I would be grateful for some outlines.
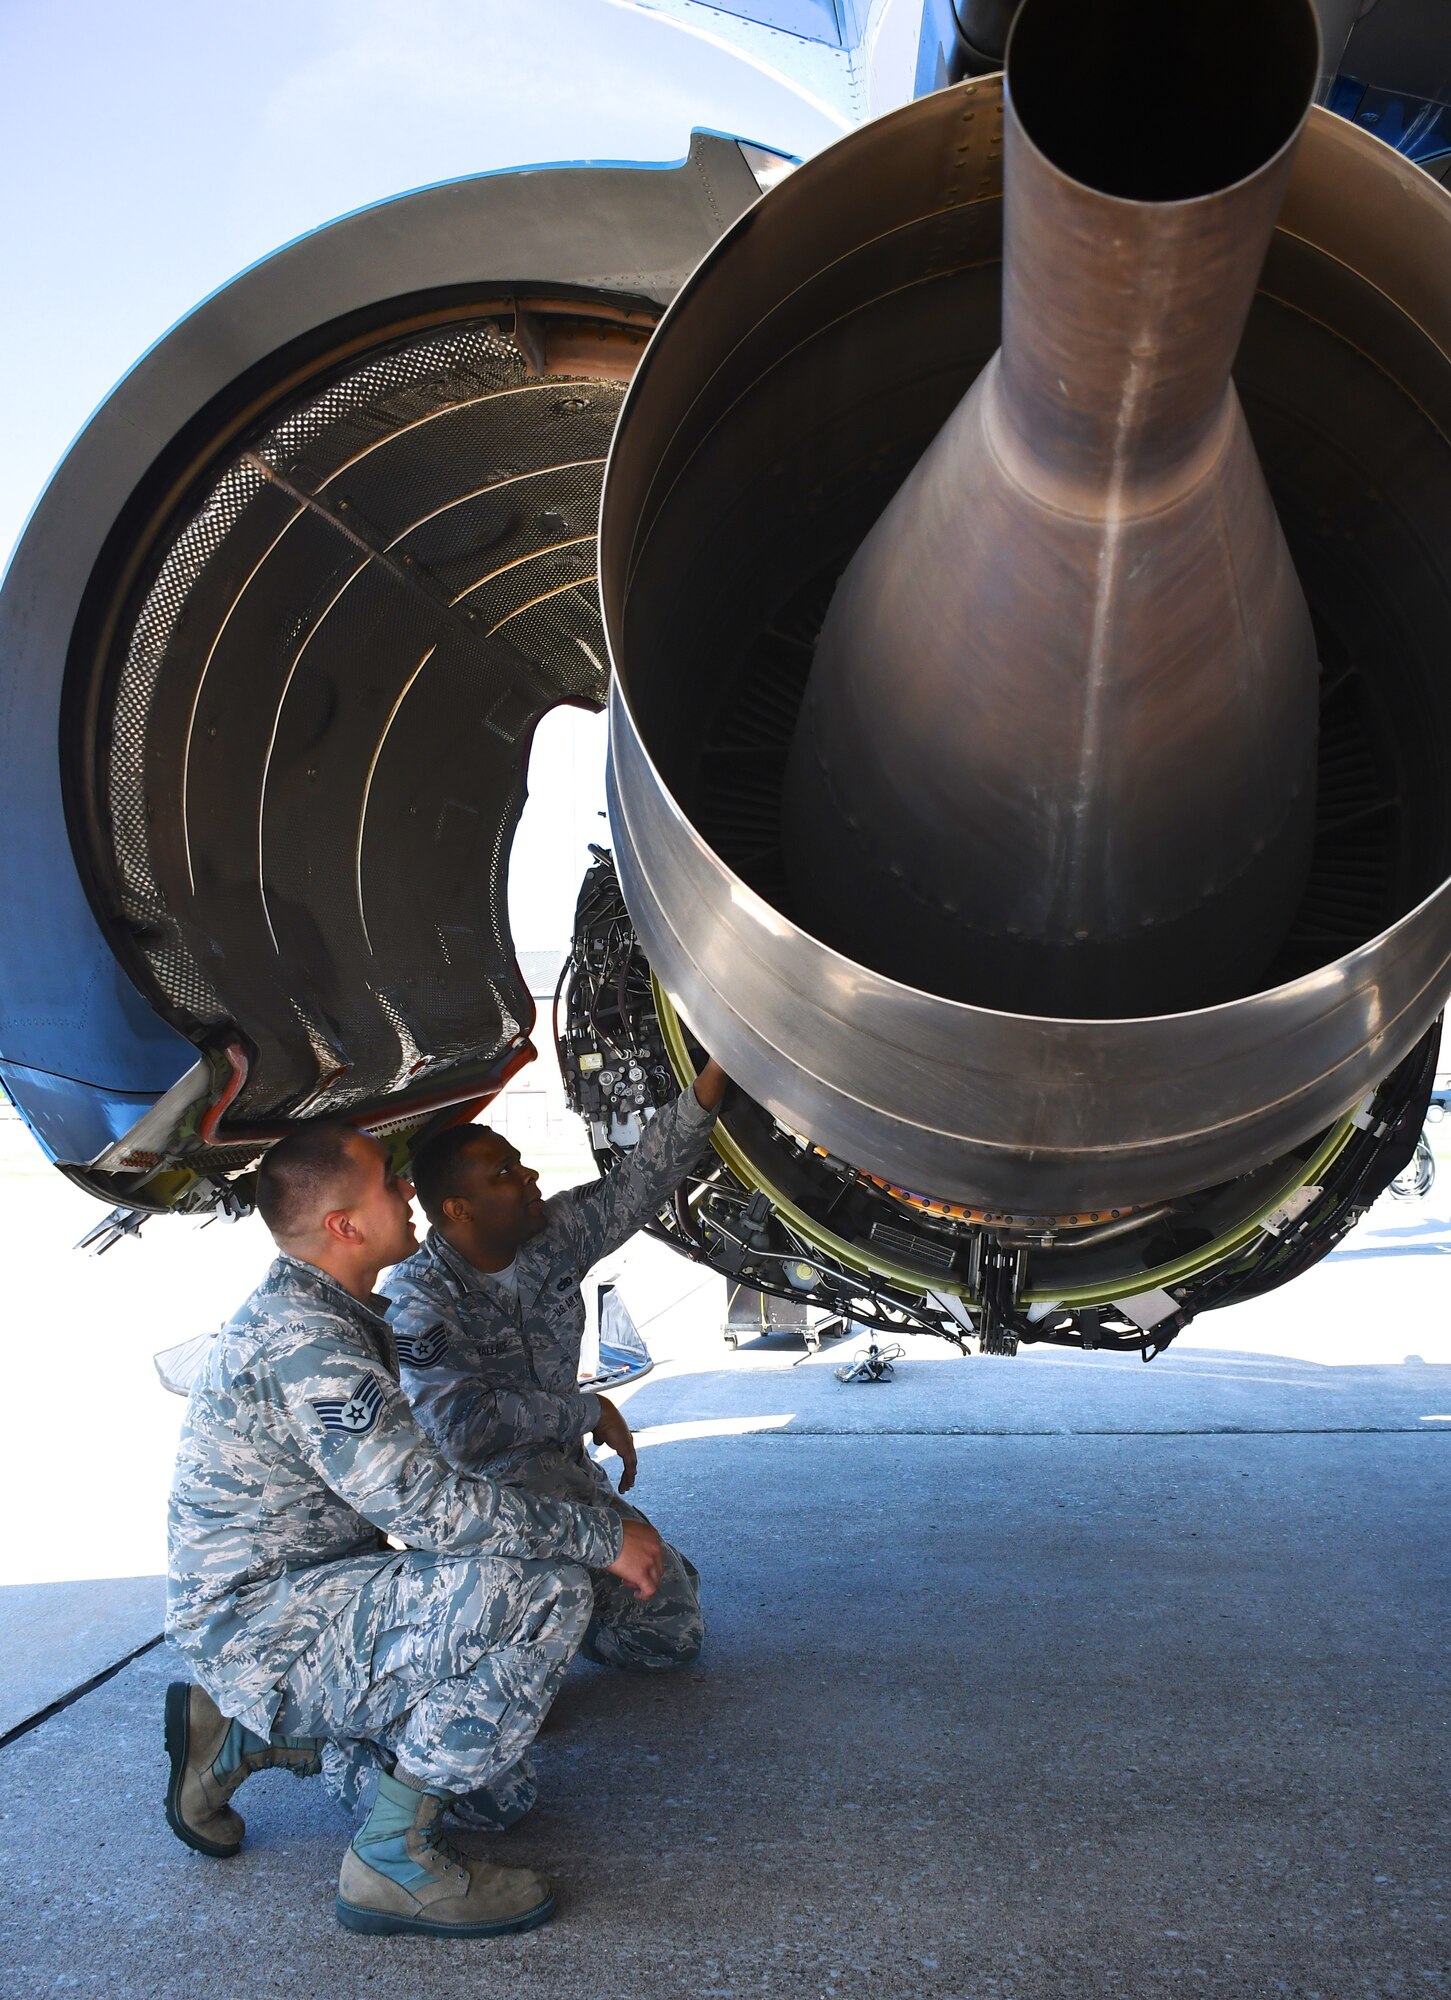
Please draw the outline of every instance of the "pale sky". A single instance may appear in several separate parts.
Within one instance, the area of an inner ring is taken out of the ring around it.
[[[768,76],[656,19],[598,0],[262,0],[224,7],[184,0],[0,0],[0,262],[4,453],[0,453],[0,551],[9,551],[54,466],[105,393],[160,334],[237,271],[304,232],[362,205],[440,180],[543,160],[678,160],[697,125],[807,156],[837,134],[822,116]],[[565,942],[586,837],[601,838],[602,728],[565,711],[539,732],[512,899],[520,949]]]

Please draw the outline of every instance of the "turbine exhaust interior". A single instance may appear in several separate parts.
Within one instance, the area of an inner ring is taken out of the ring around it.
[[[1039,33],[1072,34],[1078,8],[1025,0],[1002,82],[984,78],[881,119],[804,167],[721,240],[670,311],[633,382],[613,448],[601,525],[603,596],[612,654],[612,818],[621,882],[646,955],[675,1005],[779,1123],[876,1178],[970,1214],[1105,1217],[1288,1171],[1417,1048],[1440,1011],[1451,961],[1451,846],[1440,772],[1450,751],[1451,291],[1446,198],[1387,151],[1317,109],[1294,144],[1317,71],[1308,0],[1254,10],[1282,64],[1248,130],[1218,141],[1210,100],[1191,93],[1151,165],[1074,123],[1038,87]],[[1115,59],[1221,9],[1094,9],[1101,89],[1081,101],[1114,134],[1130,122],[1112,91]],[[1065,313],[1104,307],[1055,373]],[[1041,533],[1065,465],[1078,491]]]
[[[1123,0],[1108,10],[1030,0],[1013,33],[1004,120],[1002,344],[892,498],[838,582],[817,646],[783,788],[783,853],[792,909],[805,929],[886,975],[949,997],[1040,1016],[1166,1013],[1252,991],[1279,951],[1303,892],[1313,828],[1317,669],[1310,617],[1229,375],[1317,78],[1316,25],[1308,0],[1256,9],[1265,47],[1231,125],[1211,118],[1215,70],[1204,61],[1212,10]],[[1138,127],[1130,150],[1102,108],[1139,80],[1121,72],[1130,60],[1189,81],[1159,123]]]

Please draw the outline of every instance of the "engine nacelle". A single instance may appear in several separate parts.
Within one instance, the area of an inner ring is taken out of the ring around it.
[[[1427,1036],[1451,982],[1451,828],[1444,775],[1451,761],[1451,197],[1382,145],[1319,110],[1310,113],[1234,366],[1238,392],[1312,619],[1320,665],[1315,824],[1306,885],[1255,989],[1222,999],[1217,964],[1202,966],[1207,1004],[1153,1012],[1127,980],[1115,1018],[1004,1011],[902,980],[808,927],[796,902],[782,839],[783,783],[822,620],[852,557],[999,345],[1004,85],[989,77],[917,102],[845,139],[775,189],[712,250],[661,326],[631,386],[612,451],[601,528],[601,583],[613,661],[611,813],[621,882],[643,947],[670,1001],[777,1122],[870,1176],[974,1213],[1112,1218],[1253,1176],[1285,1179]],[[839,865],[846,894],[883,895],[843,839]],[[951,582],[922,567],[922,597],[946,603]],[[881,713],[881,759],[894,756],[889,704]],[[1086,96],[1091,113],[1111,122],[1127,109]]]

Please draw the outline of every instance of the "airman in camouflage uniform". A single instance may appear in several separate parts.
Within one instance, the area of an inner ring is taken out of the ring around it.
[[[322,1739],[373,1745],[383,1769],[374,1810],[345,1859],[337,1908],[351,1928],[480,1936],[544,1921],[553,1905],[546,1885],[527,1871],[491,1868],[451,1850],[437,1826],[446,1804],[506,1774],[530,1743],[593,1613],[590,1571],[613,1567],[648,1595],[660,1567],[639,1530],[633,1544],[617,1513],[594,1497],[553,1497],[461,1470],[447,1462],[419,1427],[397,1380],[384,1299],[371,1293],[380,1267],[414,1247],[408,1184],[389,1174],[376,1143],[344,1128],[308,1128],[291,1138],[258,1202],[284,1253],[216,1342],[192,1391],[171,1494],[167,1631],[200,1685],[168,1692],[169,1820],[181,1837],[205,1853],[234,1853],[243,1830],[229,1797],[250,1771],[272,1764],[315,1770]]]
[[[422,1249],[389,1276],[390,1314],[402,1384],[423,1427],[452,1462],[543,1497],[608,1508],[622,1520],[645,1522],[585,1454],[583,1440],[592,1433],[623,1453],[623,1489],[634,1479],[634,1452],[624,1420],[606,1398],[577,1388],[585,1309],[580,1283],[589,1269],[629,1239],[659,1209],[703,1152],[725,1079],[714,1069],[651,1120],[634,1152],[605,1178],[541,1202],[535,1174],[500,1136],[481,1127],[461,1127],[424,1149],[415,1165],[421,1197],[434,1224]],[[602,1664],[648,1671],[676,1667],[696,1658],[704,1638],[696,1568],[667,1542],[660,1588],[644,1603],[602,1568],[593,1569],[594,1610],[582,1651]],[[492,1789],[471,1799],[467,1823],[498,1830],[520,1817],[533,1802],[536,1787],[526,1759]],[[492,1250],[493,1271],[471,1260]]]

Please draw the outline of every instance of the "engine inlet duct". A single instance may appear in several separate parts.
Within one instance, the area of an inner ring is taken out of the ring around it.
[[[627,397],[605,484],[600,575],[613,662],[611,814],[620,880],[642,945],[668,998],[772,1116],[863,1171],[950,1201],[1050,1214],[1160,1202],[1260,1169],[1332,1127],[1426,1035],[1451,982],[1451,675],[1451,199],[1370,135],[1306,107],[1319,58],[1309,0],[1242,5],[1267,61],[1228,108],[1214,85],[1223,6],[1104,5],[1024,0],[1006,72],[921,100],[843,140],[772,191],[708,256],[661,325]]]

